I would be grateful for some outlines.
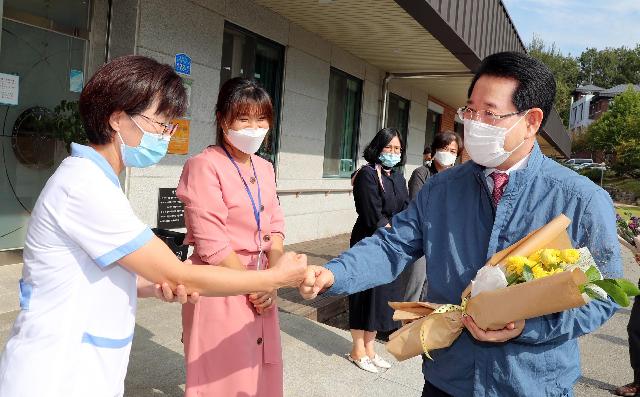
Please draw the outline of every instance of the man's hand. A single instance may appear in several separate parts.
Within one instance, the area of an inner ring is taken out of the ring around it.
[[[199,298],[199,294],[196,292],[190,295],[187,295],[186,288],[182,285],[178,285],[176,289],[176,293],[174,294],[170,287],[166,282],[161,285],[157,284],[154,285],[154,296],[158,299],[162,300],[165,302],[179,302],[181,305],[188,302],[194,304],[198,302]]]
[[[305,299],[313,299],[320,293],[332,286],[334,282],[334,276],[332,272],[321,266],[310,265],[307,269],[307,273],[305,278],[299,288],[300,295]]]
[[[277,298],[277,290],[273,290],[272,292],[262,292],[250,294],[248,296],[249,300],[254,306],[258,314],[261,314],[270,309],[273,308]]]
[[[505,342],[519,336],[524,329],[525,321],[523,320],[518,321],[507,324],[504,329],[495,331],[485,331],[478,327],[472,317],[464,315],[462,319],[463,324],[476,340],[486,342],[492,342],[496,343]]]

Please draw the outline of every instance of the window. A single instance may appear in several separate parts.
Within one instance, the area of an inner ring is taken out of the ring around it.
[[[273,125],[264,142],[257,154],[269,161],[275,163],[277,153],[280,122],[280,111],[284,58],[284,47],[263,37],[226,22],[224,28],[220,86],[231,78],[240,76],[256,80],[271,95],[274,111],[274,118]]]
[[[429,145],[433,142],[435,135],[440,132],[442,115],[428,108],[427,115],[427,120],[425,138],[425,143]]]
[[[331,68],[330,76],[325,141],[323,172],[323,177],[349,177],[354,170],[357,158],[357,143],[359,133],[362,93],[362,81],[339,70]]]
[[[578,122],[582,121],[583,117],[583,115],[584,103],[581,103],[579,107],[578,116],[578,117],[576,121]]]
[[[464,124],[461,122],[456,121],[458,120],[454,120],[454,132],[458,133],[460,136],[460,137],[464,138]]]
[[[409,114],[410,102],[407,100],[395,94],[389,94],[387,127],[392,127],[398,129],[402,137],[404,146],[402,150],[406,151],[408,131]]]

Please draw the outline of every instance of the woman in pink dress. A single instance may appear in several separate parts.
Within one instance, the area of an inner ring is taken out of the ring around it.
[[[273,110],[270,98],[265,90],[252,81],[240,78],[235,78],[226,82],[221,89],[216,107],[217,133],[218,145],[208,147],[200,154],[188,160],[183,170],[176,194],[184,204],[187,230],[186,242],[194,246],[193,263],[253,271],[264,269],[277,262],[283,253],[284,220],[276,193],[275,175],[272,164],[255,155],[272,124]],[[185,397],[207,396],[278,397],[283,395],[283,371],[276,291],[265,293],[213,298],[203,297],[195,304],[184,304],[182,312],[185,357],[186,363],[186,386]]]

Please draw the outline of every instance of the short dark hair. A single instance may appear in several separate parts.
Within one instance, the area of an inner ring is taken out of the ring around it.
[[[254,80],[239,77],[235,77],[225,82],[220,89],[215,109],[216,122],[217,124],[216,130],[217,144],[221,145],[223,141],[223,137],[222,122],[229,124],[240,116],[245,114],[262,115],[268,119],[271,128],[273,125],[273,106],[270,96],[265,89]]]
[[[437,150],[445,148],[455,141],[458,146],[458,153],[461,154],[463,149],[463,144],[460,135],[455,132],[451,131],[445,131],[435,134],[431,147],[432,151],[432,155],[436,155],[435,154]]]
[[[431,146],[427,145],[426,145],[423,151],[423,155],[431,154],[432,152]]]
[[[542,62],[526,54],[515,52],[500,52],[486,57],[479,66],[468,90],[468,97],[470,98],[475,84],[482,75],[515,79],[518,84],[513,93],[512,102],[518,111],[524,111],[536,107],[542,109],[544,116],[540,127],[544,125],[552,109],[556,93],[556,82],[550,69]]]
[[[399,131],[395,128],[388,127],[380,130],[377,133],[370,143],[364,148],[363,156],[366,161],[370,163],[381,163],[379,157],[383,150],[394,137],[398,137],[402,148],[401,153],[401,161],[397,165],[404,165],[406,161],[406,148],[402,137]]]
[[[109,119],[114,112],[121,111],[131,115],[140,113],[149,108],[157,98],[159,102],[157,112],[171,118],[180,117],[185,113],[187,105],[186,91],[181,78],[170,65],[160,63],[148,57],[132,55],[126,55],[115,59],[101,66],[89,81],[82,91],[79,101],[79,111],[88,140],[94,144],[106,144],[112,141],[113,131],[109,123]]]

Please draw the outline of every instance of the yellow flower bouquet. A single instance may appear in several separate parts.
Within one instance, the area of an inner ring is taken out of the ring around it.
[[[630,302],[629,297],[639,295],[640,291],[636,285],[625,279],[604,279],[587,248],[573,249],[552,249],[546,248],[537,251],[527,257],[523,256],[509,256],[506,260],[506,278],[508,286],[546,277],[575,269],[583,271],[588,281],[579,286],[579,291],[586,294],[589,298],[605,300],[608,296],[621,306],[629,306]]]
[[[395,309],[394,318],[406,324],[389,337],[386,349],[400,361],[424,353],[429,357],[429,351],[450,346],[463,331],[462,318],[464,314],[470,315],[479,327],[486,330],[499,330],[511,322],[564,311],[584,305],[592,299],[612,299],[621,306],[629,306],[629,297],[640,294],[636,285],[624,279],[604,279],[587,248],[574,249],[566,230],[571,221],[566,216],[560,215],[547,224],[506,249],[495,254],[479,271],[469,287],[462,293],[460,305],[423,302],[389,302],[390,306]]]

